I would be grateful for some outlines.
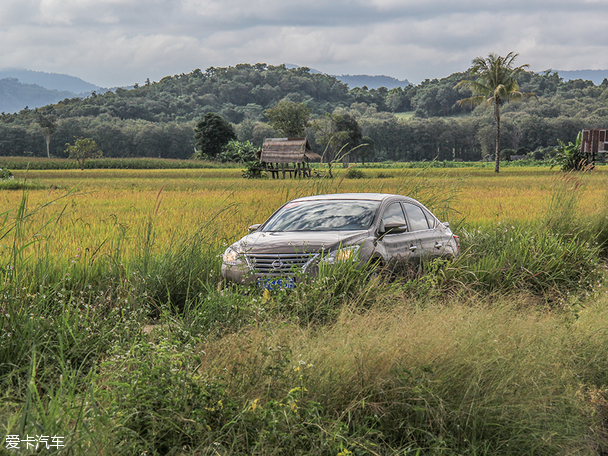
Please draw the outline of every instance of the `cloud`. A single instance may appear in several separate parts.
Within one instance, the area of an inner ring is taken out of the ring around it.
[[[270,64],[293,63],[336,74],[384,74],[417,82],[426,78],[442,77],[468,68],[472,59],[493,52],[504,54],[513,50],[521,55],[517,63],[529,63],[532,69],[608,68],[608,57],[604,52],[608,37],[605,33],[605,0],[515,0],[511,2],[464,0],[458,2],[443,0],[311,0],[307,2],[287,0],[149,0],[4,0],[0,6],[0,61],[4,67],[18,67],[73,74],[100,85],[127,85],[199,68],[261,62]]]

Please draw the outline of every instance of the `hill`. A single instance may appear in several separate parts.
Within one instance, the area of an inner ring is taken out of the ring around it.
[[[50,90],[67,91],[76,94],[84,94],[102,90],[102,88],[76,77],[64,74],[42,72],[23,69],[5,69],[0,71],[0,79],[11,78],[15,78],[24,84],[34,84]]]
[[[0,156],[46,156],[46,145],[38,123],[40,113],[53,119],[57,126],[50,143],[50,154],[56,157],[65,156],[65,144],[77,137],[93,137],[106,157],[134,157],[189,158],[194,150],[193,125],[207,113],[217,113],[233,124],[239,141],[250,141],[256,147],[262,144],[264,138],[279,134],[269,126],[264,112],[281,100],[306,103],[314,121],[307,133],[314,148],[321,151],[325,148],[319,128],[333,112],[358,127],[372,148],[360,150],[354,159],[379,161],[390,160],[406,161],[463,159],[476,161],[490,152],[495,137],[491,113],[482,106],[474,110],[458,105],[457,101],[470,96],[470,92],[455,88],[459,81],[468,78],[467,73],[455,73],[443,79],[427,79],[419,84],[380,90],[367,86],[351,88],[336,77],[301,67],[240,64],[233,67],[198,69],[186,74],[170,76],[126,90],[121,88],[102,94],[96,92],[85,98],[69,97],[68,93],[54,93],[56,103],[39,98],[46,89],[35,85],[23,85],[14,79],[4,79],[3,84],[18,88],[30,95],[29,107],[50,102],[35,113],[31,110],[0,116]],[[538,96],[528,103],[508,103],[503,108],[503,127],[501,148],[511,155],[533,154],[541,158],[553,151],[558,139],[565,142],[575,141],[577,133],[584,128],[608,128],[607,87],[579,79],[566,81],[556,72],[524,72],[517,76],[521,91]],[[393,113],[410,112],[406,120],[399,120]],[[5,90],[5,99],[12,101]]]
[[[360,87],[366,87],[369,89],[378,89],[382,87],[389,89],[397,88],[399,87],[403,88],[411,84],[407,79],[403,80],[399,80],[395,78],[383,75],[372,76],[368,75],[334,75],[337,79],[346,84],[351,88]]]
[[[565,81],[579,79],[592,81],[594,84],[598,85],[602,83],[605,78],[608,78],[608,70],[561,70],[557,72]]]
[[[17,112],[25,108],[37,108],[56,103],[63,99],[77,97],[84,98],[89,96],[92,92],[103,93],[107,90],[76,77],[64,74],[50,73],[21,69],[5,69],[0,71],[0,112],[12,113]]]
[[[56,103],[66,98],[71,98],[75,96],[74,92],[48,89],[36,84],[25,84],[20,82],[15,78],[9,77],[0,80],[0,112],[12,113],[17,112],[27,107],[32,108],[42,107],[47,105]]]

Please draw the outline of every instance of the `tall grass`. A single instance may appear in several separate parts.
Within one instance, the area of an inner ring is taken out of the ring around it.
[[[39,183],[30,181],[22,180],[21,179],[17,180],[11,179],[13,180],[0,180],[0,191],[3,190],[40,190],[48,188],[43,184]]]
[[[604,211],[580,213],[581,187],[558,196],[536,223],[515,221],[473,227],[465,219],[459,227],[464,254],[454,262],[436,262],[419,278],[376,276],[347,262],[321,270],[319,280],[300,282],[296,289],[270,292],[253,287],[226,287],[219,280],[219,254],[252,220],[273,210],[276,201],[316,192],[370,190],[400,189],[455,220],[454,203],[461,195],[451,179],[423,173],[381,180],[380,184],[370,181],[318,180],[285,187],[266,202],[263,195],[236,198],[237,189],[214,194],[205,217],[182,219],[169,217],[174,229],[166,229],[169,191],[147,193],[146,216],[137,221],[105,216],[100,241],[74,244],[64,235],[66,225],[78,234],[90,220],[79,221],[73,193],[35,203],[28,192],[0,220],[1,272],[0,286],[0,435],[65,436],[58,454],[96,455],[339,454],[548,455],[599,454],[607,448],[608,384],[606,359],[608,300],[602,278]]]
[[[500,225],[492,231],[461,231],[461,247],[464,253],[453,262],[439,269],[440,279],[446,286],[453,285],[457,287],[464,285],[478,291],[490,292],[527,291],[541,294],[554,299],[559,295],[580,292],[591,294],[603,280],[603,268],[600,258],[600,248],[592,241],[587,240],[582,236],[568,236],[541,228],[509,225]]]
[[[404,301],[360,315],[345,311],[335,324],[321,332],[289,324],[246,328],[242,333],[199,346],[204,352],[201,371],[223,380],[222,397],[213,399],[221,408],[211,407],[220,421],[217,428],[212,425],[198,448],[204,454],[212,454],[214,444],[232,454],[278,454],[282,452],[316,454],[338,453],[344,449],[354,452],[447,454],[592,454],[601,440],[590,438],[602,423],[590,415],[590,405],[582,399],[585,387],[573,373],[582,373],[579,357],[570,342],[589,321],[583,318],[572,328],[566,316],[544,314],[534,310],[523,310],[518,302],[476,304],[466,303],[417,310]],[[598,354],[601,346],[593,343],[586,347]]]
[[[430,289],[456,292],[469,290],[482,293],[531,292],[542,296],[546,302],[553,304],[567,304],[573,295],[591,295],[603,284],[605,267],[603,258],[606,248],[608,205],[592,213],[582,211],[580,205],[584,187],[580,178],[567,175],[553,181],[554,190],[545,213],[533,222],[525,222],[504,220],[492,225],[471,227],[464,223],[459,229],[461,244],[461,256],[451,262],[437,260],[425,268],[428,274],[410,285],[414,290],[426,292]]]

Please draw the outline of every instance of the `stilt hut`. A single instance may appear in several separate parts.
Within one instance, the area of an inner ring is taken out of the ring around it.
[[[284,179],[288,173],[290,177],[310,177],[311,173],[309,162],[320,160],[321,156],[313,152],[307,139],[305,138],[268,138],[264,140],[260,156],[260,160],[263,164],[267,177],[278,178],[281,174]]]
[[[583,129],[582,134],[581,153],[587,156],[587,162],[590,164],[594,164],[599,155],[608,153],[608,129]]]

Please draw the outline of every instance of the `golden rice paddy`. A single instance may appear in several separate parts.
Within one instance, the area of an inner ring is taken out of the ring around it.
[[[91,251],[108,248],[108,241],[122,237],[125,255],[134,254],[140,248],[150,226],[154,227],[154,246],[161,249],[173,240],[201,228],[216,231],[218,242],[228,242],[243,234],[251,224],[261,222],[284,202],[295,197],[321,193],[346,192],[380,192],[405,194],[417,198],[444,221],[450,221],[453,226],[474,226],[513,221],[538,221],[544,216],[557,189],[579,193],[581,210],[594,213],[607,203],[608,171],[604,166],[583,175],[566,174],[547,168],[513,168],[504,168],[498,176],[490,168],[428,169],[364,169],[364,179],[344,179],[344,170],[338,170],[335,179],[242,179],[240,169],[114,170],[52,170],[15,172],[15,178],[33,181],[45,185],[47,190],[27,190],[27,210],[30,214],[23,226],[28,238],[47,241],[56,255],[69,257],[84,249]],[[0,213],[9,212],[4,231],[14,220],[24,195],[23,191],[1,190],[0,195]],[[10,233],[0,243],[7,250]]]

